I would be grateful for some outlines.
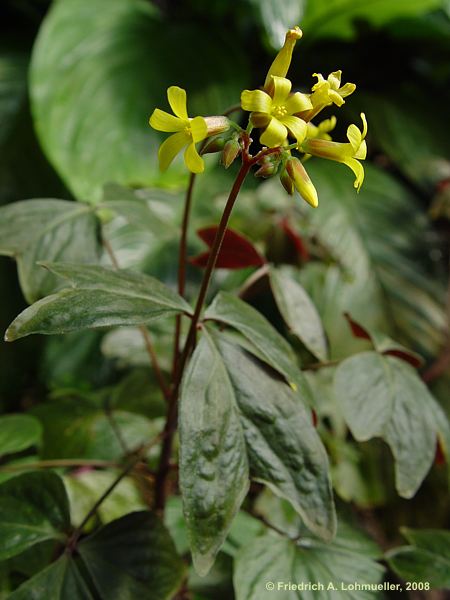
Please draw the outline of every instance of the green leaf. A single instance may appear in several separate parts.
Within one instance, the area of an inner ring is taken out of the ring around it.
[[[380,355],[374,352],[365,352],[347,359],[336,370],[334,387],[336,397],[349,427],[356,440],[365,441],[375,437],[382,437],[391,448],[396,464],[396,486],[400,495],[408,499],[414,495],[431,467],[435,455],[437,427],[435,419],[435,401],[413,368],[404,362],[394,357]]]
[[[309,529],[324,539],[329,540],[334,536],[336,523],[330,480],[327,454],[313,425],[311,415],[290,387],[271,373],[255,358],[227,342],[221,341],[219,347],[232,383],[241,415],[241,420],[247,445],[251,470],[255,477],[267,485],[278,495],[287,499],[302,518]]]
[[[126,600],[170,600],[178,589],[183,579],[185,568],[183,563],[176,553],[174,545],[167,531],[158,518],[148,512],[135,512],[110,523],[80,543],[78,549],[101,599],[106,600],[117,597]]]
[[[386,553],[386,559],[390,567],[401,577],[407,581],[420,582],[429,582],[432,588],[450,588],[450,532],[442,530],[414,530],[405,528],[401,531],[411,545],[393,549]]]
[[[87,583],[84,579],[76,562],[68,555],[64,554],[58,560],[36,575],[24,583],[9,596],[7,600],[68,600],[72,599],[83,600],[95,600],[95,597],[90,590]]]
[[[405,345],[417,348],[426,354],[435,355],[442,346],[445,327],[444,286],[436,275],[436,264],[428,257],[439,248],[429,220],[413,195],[390,176],[369,164],[365,164],[366,176],[360,195],[356,194],[352,186],[352,175],[340,165],[332,162],[311,160],[307,170],[317,188],[320,200],[320,211],[308,211],[303,224],[332,254],[339,266],[310,265],[301,271],[300,279],[321,315],[330,343],[332,359],[344,357],[355,351],[355,340],[350,339],[348,327],[343,314],[348,312],[366,327],[383,331]]]
[[[96,263],[99,256],[99,246],[97,238],[97,220],[91,208],[65,200],[47,199],[36,199],[16,202],[0,208],[0,255],[12,256],[17,260],[20,284],[27,301],[31,303],[55,290],[57,280],[53,274],[36,266],[37,261],[45,260],[72,261],[79,263]]]
[[[82,540],[77,549],[80,557],[66,554],[19,587],[10,597],[14,600],[106,600],[120,597],[121,600],[170,600],[181,584],[184,574],[184,565],[175,552],[175,548],[167,532],[157,517],[147,512],[135,512],[110,523],[92,535]]]
[[[66,493],[62,480],[53,472],[30,472],[13,478],[0,485],[0,561],[19,554],[31,546],[40,542],[51,539],[63,541],[70,524],[69,507]]]
[[[328,545],[315,539],[303,537],[297,542],[281,536],[271,531],[257,537],[237,554],[235,563],[234,584],[237,600],[269,600],[278,594],[283,594],[293,600],[311,598],[315,600],[367,600],[377,597],[376,592],[352,590],[351,584],[376,584],[381,581],[384,569],[374,559],[377,555],[372,543],[365,540],[361,541],[358,536],[354,540],[355,531],[340,524],[335,540]],[[288,583],[305,586],[305,592],[301,589],[290,590],[278,587],[279,583],[283,585]],[[313,591],[308,590],[307,583],[317,583],[320,587]],[[273,591],[266,586],[269,581],[274,583]]]
[[[230,293],[220,291],[206,311],[204,318],[218,321],[226,324],[238,330],[257,350],[257,356],[262,358],[273,368],[283,375],[289,383],[293,383],[298,389],[303,399],[310,401],[311,395],[308,384],[296,363],[296,357],[291,347],[287,342],[272,326],[263,315],[248,304]]]
[[[307,0],[306,11],[301,23],[306,39],[312,39],[330,36],[340,38],[351,39],[356,33],[355,23],[359,21],[367,21],[374,26],[382,26],[397,18],[419,15],[441,7],[441,0],[398,0],[394,3],[389,0],[373,0],[369,2],[360,2],[356,0]]]
[[[111,416],[114,426],[102,407],[89,400],[75,397],[75,398],[60,398],[56,401],[43,403],[33,409],[33,414],[41,421],[43,429],[43,437],[42,458],[49,459],[80,458],[106,460],[118,460],[123,456],[124,452],[116,434],[118,429],[123,442],[133,450],[158,434],[160,430],[160,423],[152,421],[143,416],[120,410],[113,410]]]
[[[189,305],[176,293],[157,280],[149,276],[131,271],[109,269],[97,266],[62,263],[44,264],[51,272],[69,280],[72,287],[42,299],[21,313],[8,328],[5,339],[11,341],[30,334],[41,333],[46,335],[63,333],[96,327],[108,327],[120,325],[140,325],[147,324],[161,317],[173,315],[180,312],[191,312]]]
[[[234,393],[229,377],[218,351],[208,335],[204,334],[193,355],[183,380],[180,398],[179,416],[180,438],[180,484],[194,565],[198,573],[203,576],[208,573],[227,535],[234,517],[246,496],[249,486],[249,471],[244,436]]]
[[[290,330],[320,361],[326,361],[328,353],[325,333],[318,313],[311,299],[302,286],[298,283],[287,269],[271,269],[270,274],[270,284],[279,310]]]
[[[256,11],[260,21],[265,30],[269,42],[272,47],[277,50],[281,48],[284,42],[286,31],[296,25],[299,24],[304,11],[305,0],[291,0],[283,2],[276,0],[250,0]]]
[[[240,91],[248,80],[248,70],[245,55],[237,50],[234,43],[222,28],[205,27],[200,24],[163,20],[153,4],[142,0],[73,0],[54,3],[40,29],[33,53],[30,84],[33,111],[39,137],[50,160],[78,198],[96,200],[100,198],[102,185],[109,181],[139,186],[178,182],[187,171],[181,161],[163,176],[159,174],[156,153],[162,136],[149,128],[148,118],[154,108],[167,109],[166,87],[176,84],[188,90],[189,116],[219,114],[239,100]]]
[[[0,417],[0,456],[13,453],[19,452],[39,443],[41,438],[42,429],[38,420],[29,415],[16,414],[18,415],[8,415]]]

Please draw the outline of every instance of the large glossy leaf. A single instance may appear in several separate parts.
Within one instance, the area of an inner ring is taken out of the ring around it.
[[[7,341],[12,341],[21,337],[35,333],[50,334],[58,334],[96,327],[108,327],[120,325],[140,325],[147,324],[159,318],[182,312],[191,312],[190,307],[179,295],[154,278],[143,274],[122,270],[116,270],[95,266],[64,263],[55,263],[44,265],[52,272],[70,281],[71,287],[38,301],[20,314],[10,326],[6,334]]]
[[[14,600],[108,600],[114,598],[125,600],[170,600],[181,584],[184,572],[184,565],[176,554],[174,546],[167,532],[159,520],[149,512],[137,512],[129,514],[107,525],[91,536],[84,539],[78,546],[79,557],[66,554],[18,588],[10,597]]]
[[[305,13],[301,23],[306,39],[327,36],[343,38],[351,38],[356,32],[355,24],[359,21],[367,21],[375,26],[381,26],[397,18],[409,16],[419,15],[436,8],[440,8],[441,0],[398,0],[394,2],[387,0],[373,0],[369,2],[360,2],[356,0],[307,0]]]
[[[389,551],[386,556],[389,566],[401,577],[406,581],[429,582],[432,588],[450,588],[450,532],[442,530],[414,530],[405,528],[401,531],[410,544]]]
[[[26,299],[31,303],[55,290],[57,280],[53,274],[37,266],[36,262],[42,260],[72,261],[79,263],[94,263],[98,260],[99,248],[97,237],[97,220],[91,208],[65,200],[47,199],[37,199],[17,202],[0,208],[0,254],[13,257],[17,260],[20,283]]]
[[[18,415],[8,415],[0,417],[0,456],[7,454],[19,452],[39,443],[40,442],[42,430],[39,421],[33,417],[28,415],[16,414]]]
[[[366,164],[366,178],[360,194],[356,194],[351,184],[352,176],[341,165],[328,161],[312,162],[306,167],[318,190],[321,210],[309,212],[307,216],[311,235],[317,236],[338,262],[339,266],[316,266],[312,264],[301,272],[301,280],[319,310],[330,341],[332,357],[339,358],[354,350],[343,313],[348,312],[366,327],[383,331],[408,346],[416,347],[428,355],[437,353],[443,342],[442,333],[445,329],[445,316],[443,308],[445,294],[443,286],[435,274],[436,268],[429,256],[433,250],[438,250],[429,220],[409,191],[385,173]]]
[[[243,430],[233,388],[221,357],[209,336],[204,334],[193,355],[183,381],[180,399],[179,416],[180,438],[180,486],[182,491],[184,512],[187,523],[195,568],[200,575],[205,575],[210,569],[217,553],[224,541],[232,521],[247,493],[249,485],[249,470]]]
[[[435,416],[436,401],[432,397],[414,369],[403,361],[393,357],[380,355],[374,352],[366,352],[354,356],[344,361],[337,369],[335,375],[335,394],[351,432],[358,441],[365,441],[375,437],[382,437],[390,446],[396,462],[396,484],[399,494],[408,499],[414,495],[428,472],[434,459],[438,427]]]
[[[271,325],[264,316],[248,304],[228,292],[220,292],[205,312],[205,319],[217,320],[238,330],[258,351],[257,355],[262,358],[273,368],[283,375],[289,383],[293,383],[298,389],[305,400],[310,400],[310,391],[307,383],[296,363],[296,357],[291,347],[286,341]]]
[[[327,454],[313,425],[310,413],[289,386],[277,376],[267,370],[263,364],[239,348],[221,340],[219,347],[231,379],[240,413],[249,456],[251,470],[255,477],[266,484],[277,494],[287,499],[301,516],[308,528],[324,539],[330,540],[335,532],[335,515],[330,480]]]
[[[53,539],[63,541],[70,525],[70,520],[67,496],[62,481],[54,472],[31,472],[17,476],[0,485],[0,561],[19,554],[31,546],[40,542]]]
[[[352,589],[355,582],[362,584],[376,584],[380,582],[384,569],[376,561],[378,554],[376,545],[348,526],[340,525],[335,540],[329,544],[303,536],[298,542],[277,534],[272,531],[256,538],[238,552],[235,563],[234,584],[237,600],[269,600],[276,595],[294,600],[334,600],[369,600],[377,597],[376,591],[364,591]],[[314,590],[308,589],[308,584],[320,584]],[[290,583],[300,587],[294,588],[283,588]]]
[[[125,600],[139,600],[143,598],[150,600],[170,600],[181,585],[185,569],[183,563],[176,553],[174,545],[167,531],[159,519],[149,512],[135,512],[110,523],[91,536],[80,543],[78,549],[101,599],[108,600],[115,597]]]
[[[324,361],[327,359],[327,343],[325,333],[318,313],[312,301],[306,291],[286,269],[271,269],[270,274],[270,281],[272,290],[279,310],[290,330],[319,360]]]
[[[31,71],[31,91],[33,110],[39,136],[49,158],[77,196],[82,199],[99,199],[102,184],[109,181],[142,186],[164,181],[173,183],[185,169],[173,167],[163,179],[158,171],[156,152],[161,137],[148,127],[148,118],[155,106],[167,109],[166,87],[176,84],[187,89],[189,115],[218,114],[239,100],[239,94],[246,81],[247,68],[244,55],[234,50],[233,42],[226,37],[223,31],[193,23],[188,27],[174,20],[166,23],[152,3],[141,0],[64,0],[54,4],[42,25],[34,50]]]

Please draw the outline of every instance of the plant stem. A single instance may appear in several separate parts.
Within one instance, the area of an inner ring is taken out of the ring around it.
[[[160,434],[148,443],[141,446],[136,455],[131,458],[122,470],[121,472],[108,487],[89,510],[78,527],[74,531],[67,543],[67,549],[70,553],[74,551],[85,526],[101,505],[117,486],[134,468],[142,459],[145,452],[155,445],[161,440],[162,434]]]
[[[149,356],[151,365],[154,371],[156,379],[166,401],[169,401],[170,395],[170,391],[168,386],[165,381],[163,374],[160,367],[158,359],[153,347],[148,329],[143,325],[138,327],[139,330],[143,338],[146,350]],[[119,270],[120,266],[114,251],[109,241],[102,234],[102,242],[114,268]]]
[[[158,471],[156,475],[155,490],[155,508],[162,511],[165,505],[166,491],[166,480],[170,469],[169,465],[172,448],[173,438],[177,425],[177,406],[178,394],[182,376],[188,357],[195,343],[196,332],[200,316],[212,276],[223,241],[230,216],[241,187],[253,163],[248,156],[246,148],[243,154],[243,163],[231,190],[215,236],[203,277],[201,286],[192,318],[184,349],[178,362],[177,371],[174,376],[174,383],[168,409],[160,460]]]
[[[45,468],[70,468],[83,467],[116,468],[119,466],[116,462],[102,460],[76,459],[58,459],[54,460],[45,460],[34,462],[25,463],[17,465],[6,465],[0,467],[0,472],[14,472],[23,470]]]
[[[192,202],[193,189],[196,177],[196,173],[191,173],[186,194],[182,222],[181,235],[179,248],[178,265],[178,294],[183,297],[185,292],[186,272],[187,248],[187,235]],[[177,372],[180,349],[180,342],[182,315],[178,314],[176,317],[173,359],[173,378]]]

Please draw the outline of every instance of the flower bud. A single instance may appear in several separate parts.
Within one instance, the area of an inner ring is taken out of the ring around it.
[[[280,174],[280,180],[283,186],[289,195],[293,195],[294,193],[294,183],[292,179],[285,168],[284,168]]]
[[[318,199],[317,192],[300,160],[294,157],[288,159],[286,166],[286,170],[296,188],[299,193],[312,207],[316,208],[318,205]]]
[[[203,118],[206,123],[207,127],[207,135],[208,137],[216,135],[222,133],[226,131],[230,128],[230,122],[228,118],[224,116],[209,116]]]
[[[224,147],[227,140],[220,136],[218,137],[212,138],[206,142],[201,152],[202,156],[204,154],[214,153],[222,151]]]
[[[264,156],[257,164],[261,166],[255,173],[255,177],[267,178],[271,177],[277,173],[281,158],[279,155],[273,155]]]
[[[231,164],[232,164],[241,151],[241,147],[239,142],[237,138],[233,138],[228,140],[225,145],[222,153],[221,162],[227,170]]]

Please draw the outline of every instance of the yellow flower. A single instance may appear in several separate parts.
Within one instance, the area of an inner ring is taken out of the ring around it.
[[[272,76],[285,77],[290,66],[293,50],[298,39],[302,38],[302,30],[297,26],[287,31],[284,44],[274,60],[267,74],[264,87],[268,92],[270,90],[272,83]]]
[[[291,94],[291,82],[283,77],[271,75],[272,83],[272,90],[270,94],[262,90],[244,90],[241,95],[241,105],[243,110],[251,111],[251,121],[254,126],[264,128],[264,131],[260,138],[261,144],[270,147],[276,147],[284,144],[289,132],[294,136],[299,144],[305,139],[307,128],[306,122],[294,115],[298,113],[312,108],[312,104],[306,95],[299,92]]]
[[[322,139],[307,139],[301,146],[302,151],[308,154],[340,162],[346,164],[354,173],[356,177],[354,186],[359,191],[363,182],[364,176],[364,170],[362,165],[357,159],[362,160],[366,158],[367,150],[365,139],[367,132],[367,121],[364,113],[360,113],[363,124],[363,128],[361,132],[357,126],[353,124],[348,127],[347,131],[348,143],[339,143]]]
[[[331,105],[333,103],[340,107],[345,103],[344,98],[355,92],[356,85],[352,83],[347,83],[341,87],[341,81],[342,71],[338,69],[338,71],[331,73],[326,80],[322,75],[317,73],[313,74],[313,77],[317,77],[318,81],[312,88],[311,101],[314,107]]]
[[[315,138],[328,140],[332,140],[332,137],[328,134],[336,127],[336,118],[337,117],[333,116],[321,122],[317,126],[310,122],[307,123],[307,138]]]
[[[186,147],[184,154],[184,160],[187,167],[192,173],[200,173],[204,171],[204,162],[196,150],[195,144],[220,131],[225,131],[228,127],[228,120],[224,120],[221,127],[208,127],[208,120],[219,119],[221,117],[204,118],[200,116],[189,118],[187,112],[186,91],[176,86],[170,86],[167,91],[168,100],[174,115],[156,108],[149,119],[150,126],[158,131],[175,133],[162,143],[158,153],[160,168],[164,172],[179,152]]]

